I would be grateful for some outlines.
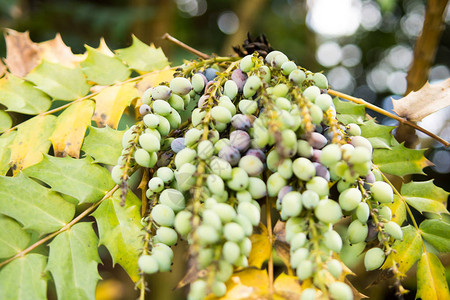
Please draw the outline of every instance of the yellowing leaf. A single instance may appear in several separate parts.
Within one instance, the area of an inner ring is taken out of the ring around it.
[[[139,92],[141,96],[148,88],[153,87],[163,82],[169,81],[173,78],[174,70],[169,68],[166,68],[166,69],[154,71],[150,73],[146,74],[146,76],[137,84],[137,88]]]
[[[299,299],[302,289],[299,283],[299,279],[295,276],[289,275],[282,273],[275,279],[274,286],[275,292],[274,299],[279,299],[290,300]]]
[[[42,154],[47,153],[51,144],[49,139],[54,129],[56,116],[51,115],[47,115],[43,116],[37,116],[19,125],[17,134],[10,148],[11,150],[11,160],[10,164],[14,174],[17,174],[19,171],[37,163],[42,160]]]
[[[10,146],[15,137],[17,133],[16,131],[11,131],[0,136],[0,175],[5,175],[8,171],[10,168],[9,161],[10,163],[11,153]]]
[[[433,184],[432,180],[421,182],[412,182],[402,185],[401,193],[409,205],[421,212],[431,212],[439,214],[447,212],[446,206],[449,193]]]
[[[100,47],[96,48],[99,52],[104,54],[110,57],[114,57],[114,53],[110,50],[105,41],[103,37],[100,40],[99,46]]]
[[[420,232],[416,230],[413,226],[409,225],[402,228],[403,234],[403,240],[396,240],[393,246],[394,251],[388,256],[385,262],[381,268],[384,269],[388,269],[392,267],[394,263],[399,265],[396,265],[400,273],[405,274],[414,264],[420,257],[422,250],[423,241]]]
[[[63,65],[67,67],[73,68],[77,66],[83,58],[73,54],[70,47],[67,46],[62,39],[60,34],[58,32],[54,39],[39,43],[38,45],[40,58],[55,63]]]
[[[160,70],[169,65],[169,63],[161,48],[155,48],[153,44],[149,46],[142,42],[137,37],[133,35],[132,37],[133,41],[131,46],[127,48],[121,49],[116,50],[117,56],[127,63],[129,67],[135,70],[143,72],[148,72],[156,70]]]
[[[266,270],[249,269],[250,268],[234,274],[228,281],[227,283],[227,292],[225,296],[219,299],[224,300],[247,299],[269,299],[268,291],[269,281],[268,275]]]
[[[438,258],[434,254],[427,252],[423,253],[417,267],[417,290],[416,299],[419,298],[429,300],[446,300],[450,299],[449,287],[448,286],[445,275],[445,270]]]
[[[404,117],[412,121],[420,121],[425,117],[433,113],[450,105],[450,78],[437,84],[432,85],[427,82],[421,89],[416,92],[411,92],[406,96],[398,100],[392,100],[394,110],[399,116]]]
[[[392,212],[392,221],[396,222],[397,224],[402,225],[403,223],[406,219],[406,207],[404,202],[396,195],[394,195],[394,202],[385,204],[382,205],[390,208]]]
[[[56,118],[56,126],[54,131],[50,138],[52,142],[55,156],[62,157],[68,155],[72,157],[78,158],[87,126],[91,124],[91,118],[93,114],[95,105],[93,101],[89,100],[85,100],[71,105],[62,113]]]
[[[250,254],[248,260],[249,266],[253,266],[261,269],[263,263],[268,259],[271,253],[272,249],[272,245],[271,245],[267,229],[264,224],[260,223],[258,229],[250,237],[251,243],[252,241],[252,246]]]
[[[19,77],[23,77],[27,75],[33,68],[39,64],[39,49],[37,45],[33,42],[31,40],[29,36],[29,31],[21,33],[11,29],[6,29],[5,34],[5,38],[7,49],[7,56],[5,62],[11,74]]]
[[[8,113],[2,110],[0,110],[0,133],[4,132],[5,131],[10,128],[12,124],[12,120]]]
[[[116,129],[125,108],[130,105],[131,101],[138,96],[137,90],[134,86],[134,83],[130,83],[119,86],[113,86],[103,89],[97,96],[93,97],[96,102],[96,108],[92,119],[97,123],[98,127],[103,127],[107,125],[112,128]]]

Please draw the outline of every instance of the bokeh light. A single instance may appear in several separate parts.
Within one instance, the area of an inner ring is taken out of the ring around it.
[[[228,35],[233,34],[238,30],[239,26],[239,19],[237,15],[232,11],[228,11],[221,13],[218,19],[217,23],[219,28],[223,33],[228,34]]]
[[[322,66],[329,67],[337,65],[341,61],[342,53],[340,46],[335,42],[331,41],[330,42],[326,42],[320,45],[317,50],[316,54],[316,58],[317,60]]]

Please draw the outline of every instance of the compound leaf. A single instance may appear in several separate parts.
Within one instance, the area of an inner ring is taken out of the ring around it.
[[[447,198],[449,193],[442,189],[434,185],[432,180],[428,181],[420,182],[411,182],[403,185],[401,189],[401,193],[409,205],[421,212],[431,212],[439,214],[447,212],[446,206]]]
[[[393,139],[391,132],[395,127],[391,126],[380,125],[376,123],[374,119],[371,119],[366,122],[360,125],[361,131],[361,135],[369,140],[374,148],[379,148],[390,149],[392,139]]]
[[[422,253],[422,247],[423,243],[422,238],[419,231],[417,231],[413,226],[409,225],[402,228],[403,234],[403,240],[396,240],[393,246],[394,251],[388,256],[384,264],[383,263],[382,269],[387,269],[392,267],[394,263],[398,264],[398,268],[399,272],[405,274],[414,264],[417,260],[419,260]]]
[[[7,107],[7,110],[32,115],[38,114],[49,109],[51,105],[51,99],[44,93],[28,82],[9,73],[8,75],[0,79],[0,103]]]
[[[435,255],[429,252],[424,252],[417,266],[417,290],[416,299],[420,298],[430,300],[443,300],[450,299],[450,295],[448,286],[445,275],[445,270],[440,261]]]
[[[75,159],[70,157],[60,158],[45,155],[41,162],[25,170],[24,173],[28,176],[36,178],[51,186],[52,190],[74,197],[81,203],[92,203],[99,200],[115,185],[111,178],[110,174],[107,169],[92,163],[92,159],[88,157],[81,159]]]
[[[0,299],[29,300],[43,300],[47,299],[47,280],[45,273],[46,262],[47,258],[42,255],[33,253],[16,259],[8,264],[0,270]]]
[[[4,215],[0,214],[0,228],[3,230],[0,230],[0,258],[7,258],[13,256],[18,253],[25,248],[28,244],[30,240],[30,234],[23,230],[19,223],[12,219]]]
[[[141,41],[134,35],[132,37],[133,41],[131,46],[127,48],[121,49],[116,50],[117,56],[127,63],[129,67],[135,70],[143,72],[149,72],[155,70],[159,70],[169,65],[168,59],[163,52],[161,48],[155,48],[153,44],[149,46]]]
[[[91,118],[93,114],[95,105],[93,101],[89,100],[86,100],[81,102],[75,103],[70,106],[60,115],[56,118],[56,127],[50,139],[52,142],[55,155],[63,157],[67,155],[78,158],[87,126],[91,123]]]
[[[83,151],[94,158],[96,162],[111,165],[115,165],[117,162],[117,160],[121,154],[122,138],[124,131],[120,131],[112,129],[107,126],[103,128],[89,127],[89,134],[85,139],[82,148]]]
[[[139,280],[139,269],[137,263],[139,257],[140,251],[143,247],[142,240],[139,235],[141,231],[142,226],[140,222],[141,218],[140,213],[140,201],[130,190],[127,194],[124,207],[120,205],[121,199],[121,191],[116,191],[112,197],[104,201],[96,210],[93,214],[97,222],[100,239],[100,244],[105,245],[112,257],[114,264],[118,263],[123,267],[133,281]]]
[[[93,98],[96,102],[96,106],[94,114],[92,119],[97,123],[98,127],[103,127],[107,125],[112,128],[116,129],[125,108],[130,105],[131,101],[139,96],[136,88],[134,87],[134,83],[129,83],[118,86],[113,86],[105,88],[96,96]]]
[[[73,100],[85,96],[89,91],[90,87],[80,67],[72,68],[67,67],[60,64],[54,63],[44,60],[40,64],[27,75],[26,79],[32,82],[40,89],[55,99],[64,100]]]
[[[49,244],[50,250],[48,264],[48,269],[52,275],[55,282],[58,299],[91,299],[95,299],[95,291],[97,282],[100,277],[98,273],[97,266],[100,261],[97,249],[98,239],[90,223],[85,222],[76,224],[69,229],[60,234]]]
[[[336,110],[338,114],[336,116],[339,121],[345,124],[353,123],[360,124],[364,123],[365,117],[365,106],[361,104],[357,104],[352,102],[340,100],[337,96],[333,100]]]
[[[431,162],[426,159],[424,155],[425,150],[418,150],[410,149],[406,148],[403,144],[398,144],[400,145],[393,146],[392,149],[374,149],[373,154],[373,163],[379,167],[381,171],[388,173],[393,175],[402,176],[410,174],[424,174],[422,170],[423,168],[431,165]]]
[[[450,224],[437,219],[431,220],[426,220],[421,223],[419,227],[422,235],[425,240],[435,247],[438,251],[443,252],[450,252]]]
[[[62,198],[59,194],[48,189],[37,183],[33,180],[20,173],[18,177],[8,177],[0,176],[0,212],[15,219],[24,225],[25,229],[29,229],[34,230],[41,234],[43,234],[55,231],[67,224],[73,218],[75,211],[75,206]]]
[[[14,140],[17,133],[16,131],[11,131],[0,136],[0,175],[5,175],[8,171],[10,167],[9,162],[10,162],[11,154],[10,146],[13,140]]]
[[[82,69],[88,80],[89,80],[101,85],[109,85],[118,82],[123,81],[127,79],[131,73],[127,66],[123,64],[121,60],[116,57],[112,57],[105,54],[93,48],[86,45],[87,53],[87,57],[81,64]]]
[[[56,116],[51,115],[47,115],[43,116],[37,116],[19,125],[17,134],[13,142],[10,147],[11,151],[11,160],[10,164],[14,174],[17,174],[20,170],[24,169],[41,161],[43,153],[47,153],[50,147],[51,143],[49,139],[54,129]]]

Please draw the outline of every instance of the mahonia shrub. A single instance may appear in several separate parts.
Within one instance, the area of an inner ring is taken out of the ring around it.
[[[302,68],[282,53],[269,47],[228,57],[212,56],[190,61],[171,68],[161,49],[146,45],[134,37],[132,46],[112,52],[103,41],[98,49],[87,46],[84,56],[49,54],[25,34],[10,31],[6,41],[11,45],[13,37],[37,47],[34,64],[18,54],[8,54],[6,74],[0,79],[0,103],[7,108],[1,112],[0,169],[0,290],[0,299],[46,299],[47,281],[53,280],[59,299],[94,299],[100,261],[97,248],[104,245],[116,263],[122,266],[141,291],[141,300],[145,297],[147,274],[171,271],[176,244],[181,240],[188,244],[187,270],[178,287],[189,285],[186,299],[358,299],[362,297],[347,278],[354,274],[345,264],[361,256],[366,271],[381,270],[379,277],[392,283],[400,294],[407,293],[400,282],[417,261],[417,297],[424,299],[450,299],[443,266],[437,255],[449,251],[449,231],[446,204],[448,193],[430,181],[410,182],[397,189],[388,178],[422,173],[422,169],[430,164],[423,155],[424,150],[408,149],[394,139],[391,132],[395,127],[380,125],[366,114],[365,106],[333,97],[325,75]],[[28,117],[12,126],[11,112]],[[418,224],[410,208],[423,214],[427,218]],[[124,131],[118,130],[119,123],[127,120],[135,123]],[[83,217],[94,216],[97,230]],[[274,264],[284,271],[274,279]],[[49,252],[36,247],[43,244],[48,245]],[[66,46],[59,40],[59,48],[67,50]],[[20,57],[23,61],[10,59],[10,55]]]

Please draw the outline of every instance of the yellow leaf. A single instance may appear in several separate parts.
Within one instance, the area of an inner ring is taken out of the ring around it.
[[[173,78],[174,70],[167,67],[166,69],[154,71],[145,75],[145,76],[137,85],[137,87],[140,97],[148,88],[153,87],[163,82],[169,81]]]
[[[450,299],[450,295],[449,288],[447,283],[445,274],[445,270],[440,261],[434,254],[425,251],[422,255],[417,267],[417,293],[416,298],[431,300],[441,300]]]
[[[295,276],[289,275],[282,273],[276,279],[274,283],[274,287],[275,291],[274,299],[284,299],[288,300],[299,299],[302,289],[299,283],[299,279]]]
[[[268,259],[272,250],[272,245],[271,245],[267,229],[264,224],[261,223],[256,231],[256,233],[251,236],[250,239],[252,243],[252,248],[248,260],[249,266],[253,266],[261,269],[262,264]]]
[[[79,158],[80,150],[87,126],[90,124],[95,105],[93,101],[89,100],[86,100],[81,102],[75,103],[65,110],[56,120],[56,127],[50,139],[52,142],[55,156],[60,157],[64,157],[68,155],[75,158]]]
[[[47,153],[51,143],[49,139],[54,129],[56,116],[51,115],[46,115],[44,116],[37,116],[19,125],[17,134],[11,147],[11,159],[10,164],[14,175],[18,174],[19,171],[37,163],[42,160],[42,153]]]
[[[236,273],[228,280],[227,285],[227,292],[225,296],[219,299],[224,300],[249,299],[269,299],[269,292],[268,288],[269,284],[269,280],[268,275],[266,270],[246,269],[241,272]]]
[[[57,33],[54,39],[43,42],[38,44],[39,50],[40,59],[44,59],[51,62],[63,65],[67,67],[73,68],[79,65],[82,60],[84,60],[84,56],[76,55],[71,51],[71,48],[66,45],[62,39],[60,34]]]
[[[98,127],[103,127],[107,125],[112,128],[116,129],[125,108],[130,105],[131,101],[139,96],[133,82],[119,86],[113,86],[103,89],[97,96],[93,97],[96,102],[96,106],[94,114],[92,119],[97,123]]]
[[[98,48],[97,49],[99,52],[104,54],[110,57],[114,57],[115,56],[113,52],[110,50],[105,41],[103,37],[100,39],[100,43]]]
[[[396,224],[402,225],[403,223],[406,219],[406,207],[404,202],[396,195],[394,197],[394,202],[390,203],[384,205],[389,207],[391,209],[392,213],[392,221],[398,223]]]

